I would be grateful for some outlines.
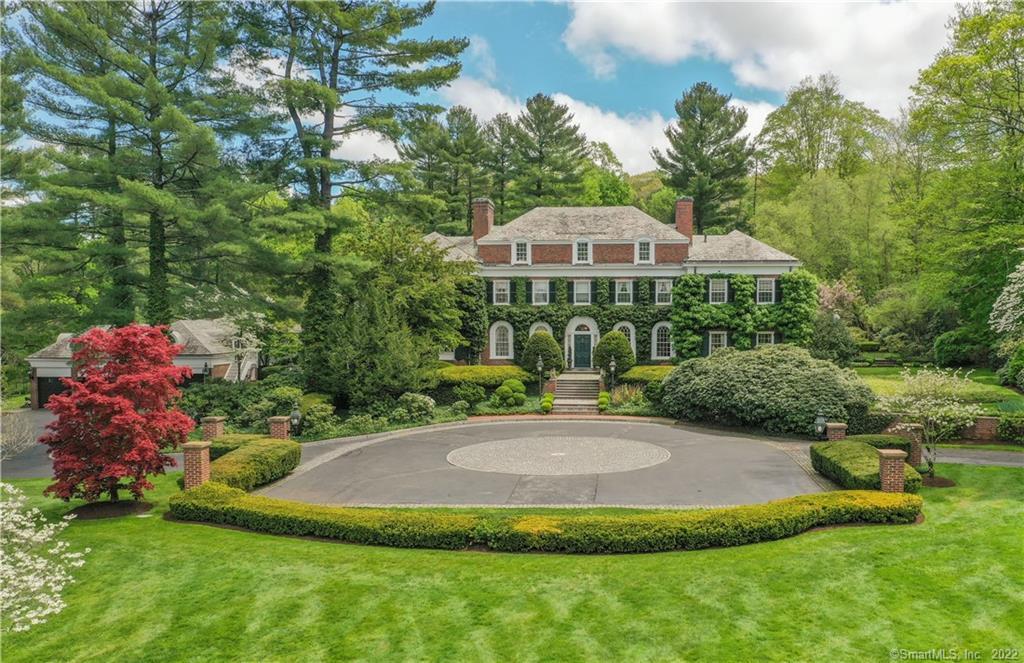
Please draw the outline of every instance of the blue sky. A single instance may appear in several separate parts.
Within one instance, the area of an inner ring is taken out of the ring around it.
[[[756,134],[768,113],[784,100],[786,91],[804,77],[831,72],[838,76],[844,94],[894,118],[908,98],[919,69],[927,66],[946,42],[946,21],[955,9],[950,3],[870,2],[830,3],[784,3],[438,2],[434,15],[415,31],[416,36],[466,36],[473,42],[464,55],[462,77],[428,97],[446,106],[466,104],[484,121],[501,112],[517,113],[528,96],[544,91],[570,107],[583,131],[592,139],[609,142],[629,173],[651,169],[650,149],[664,145],[664,129],[674,116],[673,103],[691,84],[705,79],[726,93],[749,112],[748,131]],[[341,151],[349,156],[393,156],[393,148],[368,136],[356,138]]]

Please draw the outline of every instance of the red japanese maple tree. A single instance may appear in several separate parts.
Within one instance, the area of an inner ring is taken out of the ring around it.
[[[185,413],[171,408],[180,393],[178,385],[191,374],[191,368],[174,366],[172,361],[181,348],[171,343],[165,334],[166,328],[133,324],[112,330],[94,329],[72,340],[78,347],[73,356],[78,378],[63,378],[67,393],[50,397],[48,407],[57,417],[40,441],[51,448],[55,482],[44,491],[66,500],[77,497],[93,502],[106,493],[117,502],[119,490],[128,489],[136,500],[153,487],[146,475],[163,473],[166,466],[175,466],[175,460],[159,450],[183,444],[195,424]]]

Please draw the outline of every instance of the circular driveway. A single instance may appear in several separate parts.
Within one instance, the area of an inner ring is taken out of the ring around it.
[[[328,441],[304,445],[302,464],[292,475],[257,492],[269,496],[322,504],[353,505],[564,505],[709,506],[755,503],[823,490],[794,458],[806,452],[799,443],[782,444],[757,437],[685,426],[635,422],[578,420],[525,420],[504,422],[473,423],[393,433],[362,441]]]

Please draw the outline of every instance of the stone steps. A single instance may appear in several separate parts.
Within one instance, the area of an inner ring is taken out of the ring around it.
[[[598,414],[597,402],[600,386],[598,373],[588,372],[573,372],[571,373],[563,373],[558,379],[555,390],[555,399],[552,411],[556,413],[567,414]]]

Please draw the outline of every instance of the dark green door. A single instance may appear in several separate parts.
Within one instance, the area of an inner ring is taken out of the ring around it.
[[[574,357],[573,368],[591,368],[591,349],[592,339],[590,334],[586,333],[577,333],[574,337]]]

